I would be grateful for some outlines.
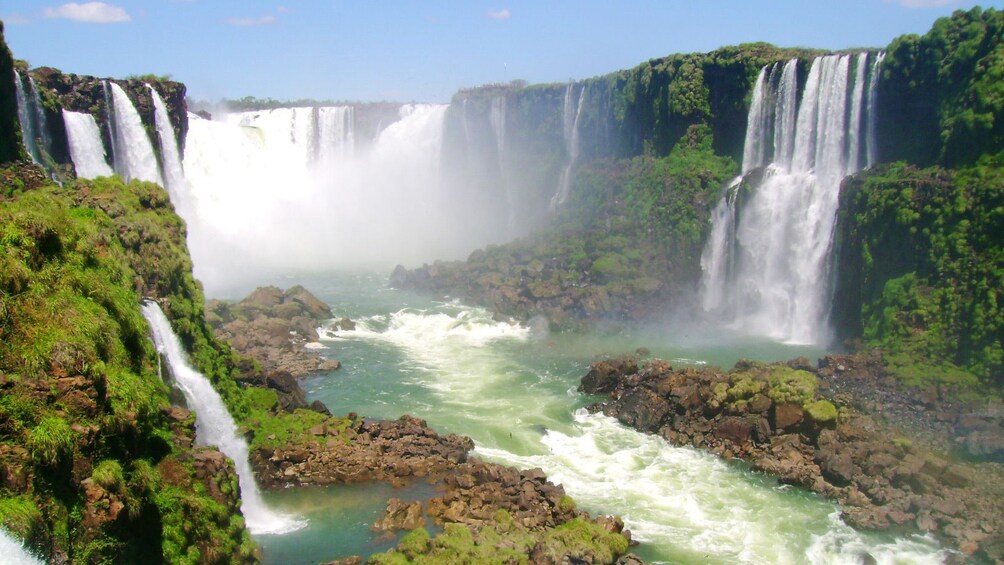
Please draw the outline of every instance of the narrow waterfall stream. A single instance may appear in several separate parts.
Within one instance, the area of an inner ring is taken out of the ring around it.
[[[241,509],[251,534],[278,534],[292,531],[304,526],[305,522],[290,516],[271,511],[263,501],[248,460],[248,444],[237,432],[237,428],[220,397],[206,377],[190,366],[181,345],[168,320],[156,302],[147,302],[142,307],[143,314],[150,325],[154,341],[160,353],[166,357],[174,383],[184,394],[189,407],[196,414],[196,439],[200,444],[214,446],[233,460],[240,484],[242,501]]]

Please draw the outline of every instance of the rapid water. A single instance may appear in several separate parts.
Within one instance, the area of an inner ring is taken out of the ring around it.
[[[356,331],[322,331],[321,351],[344,362],[342,370],[303,381],[309,400],[323,400],[334,413],[356,412],[371,417],[394,418],[406,413],[423,418],[439,431],[466,434],[476,440],[476,456],[520,467],[540,467],[591,513],[619,513],[641,545],[632,549],[650,561],[675,563],[861,563],[867,553],[881,563],[938,563],[946,554],[927,538],[859,533],[841,522],[835,504],[695,449],[673,447],[657,437],[638,433],[605,416],[589,414],[579,408],[597,400],[575,391],[591,360],[644,347],[678,365],[731,364],[740,357],[774,360],[821,353],[817,350],[690,327],[654,328],[614,337],[563,334],[549,335],[541,329],[495,321],[487,311],[454,303],[439,303],[405,292],[386,288],[383,276],[338,274],[322,278],[271,280],[284,286],[303,283],[333,307],[337,318],[345,314],[358,322]],[[259,536],[267,563],[311,563],[353,553],[366,554],[389,547],[394,541],[380,540],[368,528],[381,512],[388,493],[381,485],[357,485],[327,489],[309,489],[309,495],[288,490],[265,494],[274,507],[309,516],[309,526],[289,536]],[[430,494],[405,491],[392,494],[405,500],[422,499]]]
[[[62,113],[67,135],[71,159],[78,178],[91,179],[103,176],[110,176],[114,173],[108,163],[98,127],[94,118],[91,114],[68,111],[64,109]]]
[[[305,522],[270,510],[263,502],[248,461],[248,446],[243,437],[238,434],[236,426],[218,394],[206,378],[190,366],[178,339],[160,308],[155,302],[147,302],[142,307],[142,313],[150,325],[154,341],[160,353],[166,357],[175,384],[184,393],[188,406],[196,414],[196,439],[199,444],[215,446],[233,461],[238,476],[242,499],[241,510],[244,515],[248,529],[255,535],[288,533],[304,526]]]
[[[742,170],[745,174],[765,166],[762,182],[748,189],[737,179],[712,213],[712,233],[702,256],[702,308],[731,322],[736,329],[794,343],[825,343],[830,339],[827,317],[830,295],[828,261],[841,180],[874,162],[874,115],[877,77],[882,54],[864,53],[857,55],[833,55],[816,58],[812,63],[800,101],[796,105],[798,60],[763,67],[756,81],[748,121]]]
[[[127,182],[136,179],[152,182],[164,186],[164,182],[160,172],[157,159],[151,142],[137,110],[124,90],[115,82],[105,81],[106,93],[111,109],[109,123],[111,133],[114,167],[115,172]]]
[[[44,561],[35,557],[26,549],[22,543],[11,536],[4,530],[0,527],[0,553],[3,563],[10,565],[42,565]]]

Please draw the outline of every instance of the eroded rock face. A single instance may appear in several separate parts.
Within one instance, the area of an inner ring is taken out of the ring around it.
[[[1004,470],[995,463],[961,463],[937,448],[951,442],[924,442],[939,431],[969,449],[968,436],[956,431],[968,427],[992,436],[993,409],[952,408],[885,387],[876,365],[864,360],[827,358],[811,373],[805,360],[773,365],[741,361],[733,370],[674,368],[664,362],[652,362],[639,368],[621,359],[595,362],[579,387],[583,392],[608,394],[610,400],[590,407],[643,431],[659,434],[672,443],[705,448],[726,457],[740,457],[750,462],[755,469],[774,475],[782,482],[803,487],[840,501],[846,522],[865,529],[912,528],[934,534],[965,553],[992,560],[1002,559],[999,540],[1004,530]],[[858,365],[865,367],[853,377]]]

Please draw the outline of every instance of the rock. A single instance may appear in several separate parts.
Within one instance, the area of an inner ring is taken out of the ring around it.
[[[425,526],[426,521],[423,515],[421,502],[416,501],[406,504],[397,498],[391,498],[388,502],[384,515],[375,522],[371,529],[375,531],[390,532],[401,530],[411,530]]]
[[[801,423],[804,418],[804,412],[801,406],[796,404],[786,403],[784,404],[778,404],[774,405],[774,410],[773,427],[776,429],[786,429],[791,428]]]
[[[578,390],[590,394],[607,393],[613,391],[621,378],[637,373],[639,367],[633,358],[619,358],[592,363],[590,370],[582,380]]]

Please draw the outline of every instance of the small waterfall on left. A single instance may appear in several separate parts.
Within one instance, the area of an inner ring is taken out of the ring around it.
[[[283,534],[303,527],[307,522],[292,517],[272,512],[263,501],[249,464],[247,443],[237,432],[237,428],[220,397],[207,378],[189,365],[180,343],[167,318],[155,302],[145,302],[142,307],[142,313],[150,325],[154,342],[159,352],[165,356],[176,385],[184,394],[189,406],[196,414],[196,438],[199,443],[216,447],[233,460],[238,475],[242,501],[241,509],[251,534]]]
[[[51,142],[49,138],[45,115],[38,92],[30,75],[25,78],[15,70],[16,94],[19,121],[24,144],[31,158],[36,164],[44,166],[51,150]]]
[[[62,113],[66,130],[70,154],[78,178],[91,179],[101,176],[111,176],[113,172],[107,161],[104,145],[102,143],[98,126],[94,118],[91,114],[69,111],[64,109]]]

